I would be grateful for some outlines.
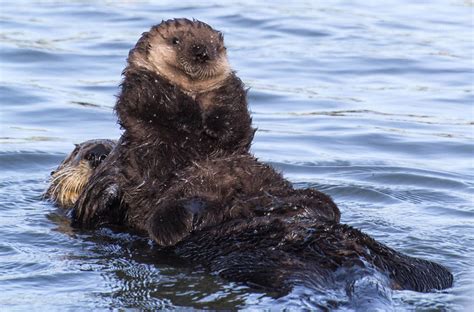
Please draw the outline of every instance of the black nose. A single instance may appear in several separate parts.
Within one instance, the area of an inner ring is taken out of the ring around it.
[[[192,53],[194,57],[194,60],[200,62],[204,62],[208,60],[209,60],[209,54],[207,48],[203,45],[193,45],[191,49],[192,49]]]

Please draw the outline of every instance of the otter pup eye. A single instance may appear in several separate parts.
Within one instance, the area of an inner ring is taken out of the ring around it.
[[[175,37],[173,37],[172,42],[174,45],[178,45],[180,42],[179,38]]]

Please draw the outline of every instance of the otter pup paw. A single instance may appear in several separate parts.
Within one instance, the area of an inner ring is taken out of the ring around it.
[[[199,197],[176,200],[167,200],[160,204],[159,208],[150,216],[148,223],[148,230],[150,235],[159,246],[173,246],[189,235],[194,230],[199,229],[211,223],[206,218],[208,210],[212,208],[210,202]]]
[[[222,107],[217,107],[212,110],[203,114],[203,118],[204,132],[209,136],[220,140],[225,143],[229,142],[232,139],[233,129],[229,127],[233,124],[231,120],[229,120],[229,116],[228,108]]]
[[[219,136],[217,132],[218,131],[215,131],[209,128],[208,126],[204,125],[204,132],[209,136],[213,138],[218,138]]]
[[[148,231],[150,235],[157,244],[161,246],[172,246],[174,245],[185,237],[191,232],[193,215],[188,209],[186,209],[182,200],[173,202],[172,200],[163,202],[155,212],[151,216],[148,221]]]

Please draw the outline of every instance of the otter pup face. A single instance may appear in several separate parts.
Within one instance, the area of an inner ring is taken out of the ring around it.
[[[137,65],[156,72],[165,78],[189,91],[207,90],[220,81],[224,80],[231,71],[228,62],[222,34],[203,22],[184,19],[175,19],[162,22],[155,26],[148,32],[144,34],[130,54],[129,62],[133,65]]]
[[[76,145],[75,149],[71,153],[61,164],[56,170],[51,172],[51,182],[49,187],[44,196],[49,198],[60,206],[64,208],[72,207],[81,193],[92,174],[99,164],[103,162],[115,145],[115,142],[110,140],[90,140]]]

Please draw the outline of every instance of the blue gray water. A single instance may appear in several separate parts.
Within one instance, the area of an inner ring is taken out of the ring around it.
[[[128,51],[143,31],[164,19],[175,17],[198,18],[223,31],[232,65],[250,89],[249,102],[258,131],[252,149],[259,158],[276,166],[297,186],[318,188],[331,195],[341,208],[343,221],[361,229],[399,251],[445,264],[455,275],[455,287],[438,293],[423,294],[406,291],[391,291],[381,310],[453,311],[468,310],[474,304],[473,235],[474,216],[473,67],[473,2],[458,0],[413,1],[405,0],[375,1],[274,1],[269,4],[243,0],[236,2],[137,1],[37,2],[2,1],[0,5],[0,124],[0,310],[38,310],[42,311],[176,308],[181,309],[221,308],[282,309],[317,308],[319,299],[306,289],[297,289],[287,297],[274,299],[267,294],[224,281],[202,270],[191,269],[171,259],[156,258],[146,240],[105,230],[94,232],[75,232],[60,211],[41,199],[50,172],[79,141],[95,138],[116,138],[121,134],[112,110]],[[352,305],[342,294],[332,294],[343,310],[367,308],[367,303]]]

